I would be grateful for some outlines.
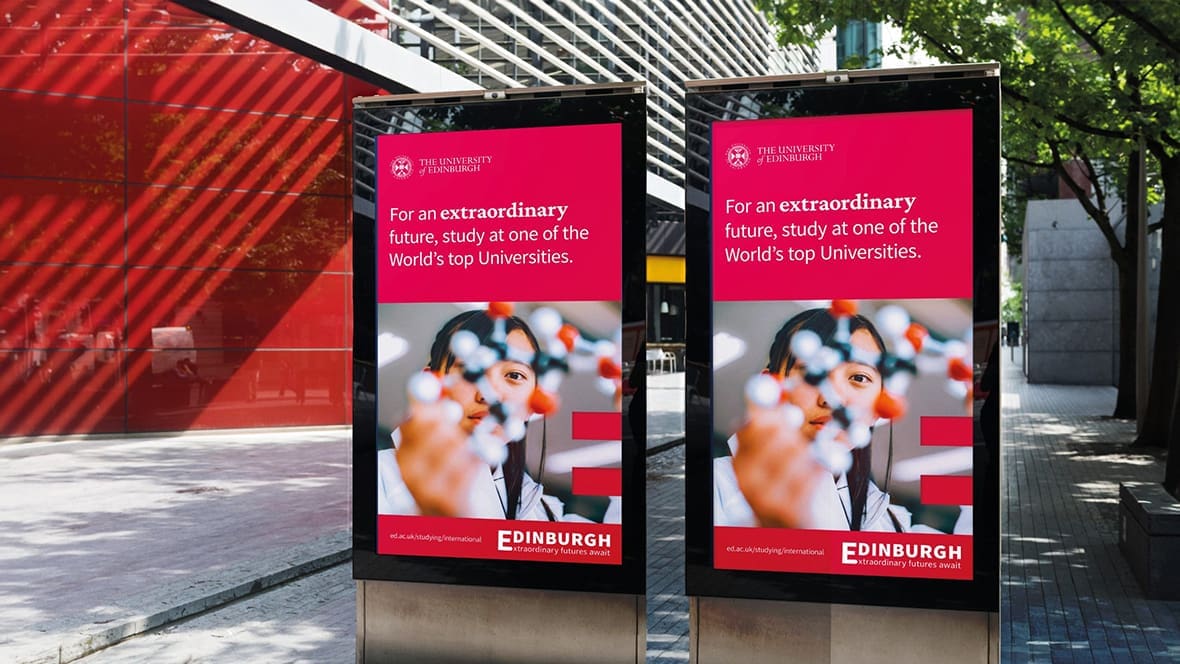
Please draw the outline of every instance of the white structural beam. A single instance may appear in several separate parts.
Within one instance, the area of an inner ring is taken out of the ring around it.
[[[260,2],[256,0],[173,0],[178,4],[255,35],[295,52],[393,92],[441,92],[482,89],[479,85],[311,2]]]
[[[653,198],[662,203],[674,209],[683,210],[685,202],[685,192],[684,188],[648,170],[646,181],[647,194],[649,198]]]
[[[408,15],[390,10],[382,0],[357,0],[400,31],[432,46],[430,58],[466,65],[473,72],[469,78],[307,0],[264,2],[256,0],[173,0],[180,4],[394,93],[438,93],[483,89],[482,81],[511,88],[525,85],[614,81],[624,77],[648,81],[647,157],[647,191],[650,203],[682,211],[684,205],[683,79],[773,73],[783,56],[763,18],[752,9],[749,0],[720,0],[720,7],[697,0],[497,0],[407,1],[431,21],[430,28]],[[727,43],[735,46],[733,54],[721,45]]]

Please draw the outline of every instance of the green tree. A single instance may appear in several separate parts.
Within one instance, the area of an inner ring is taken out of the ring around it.
[[[1012,294],[1002,302],[1001,317],[1003,322],[1018,322],[1022,324],[1023,288],[1021,283],[1012,283]]]
[[[1114,229],[1119,216],[1107,202],[1117,190],[1127,202],[1137,199],[1137,151],[1141,139],[1159,175],[1164,198],[1162,253],[1158,313],[1148,406],[1136,444],[1180,449],[1180,425],[1173,427],[1173,409],[1180,397],[1180,309],[1170,304],[1180,300],[1180,98],[1180,3],[1143,0],[1105,0],[1095,3],[1072,0],[880,0],[869,4],[859,0],[758,0],[759,5],[779,27],[782,43],[814,44],[818,36],[849,20],[864,19],[897,25],[905,35],[899,49],[919,48],[947,62],[998,61],[1002,67],[1005,158],[1028,166],[1053,168],[1076,193],[1106,239],[1119,272],[1121,368],[1116,415],[1130,415],[1134,402],[1134,349],[1136,228],[1129,222],[1122,243]],[[1175,494],[1180,488],[1180,453],[1170,454],[1164,485]],[[1087,182],[1095,187],[1093,200],[1085,194]]]

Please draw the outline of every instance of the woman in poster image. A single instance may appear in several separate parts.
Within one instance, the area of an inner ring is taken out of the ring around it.
[[[745,423],[728,442],[732,456],[714,459],[714,523],[719,526],[749,526],[897,532],[940,532],[913,522],[908,509],[891,503],[889,495],[881,491],[871,478],[871,444],[852,451],[852,463],[848,472],[835,475],[813,457],[810,446],[824,426],[834,426],[832,407],[816,388],[802,380],[806,367],[791,351],[791,340],[803,329],[813,332],[826,344],[836,333],[838,323],[827,309],[810,309],[793,316],[780,328],[770,348],[767,369],[773,376],[798,378],[798,386],[790,392],[790,402],[802,412],[802,425],[791,426],[781,408],[769,409],[749,404]],[[883,387],[883,379],[877,367],[852,360],[839,363],[828,375],[831,387],[846,407],[865,427],[874,425],[874,404]],[[887,350],[884,340],[870,321],[862,315],[850,317],[850,345],[873,355]],[[955,527],[955,533],[970,533],[970,513],[963,513]],[[851,448],[845,432],[835,439]]]
[[[528,475],[525,461],[526,439],[506,440],[507,456],[502,464],[491,466],[470,449],[469,438],[479,423],[490,414],[489,399],[474,384],[462,379],[463,364],[451,351],[451,338],[460,331],[469,331],[482,340],[492,332],[495,321],[483,310],[462,312],[445,323],[434,338],[425,370],[457,377],[448,389],[449,398],[432,403],[410,402],[407,417],[392,435],[394,448],[378,451],[378,513],[501,519],[587,521],[577,514],[565,514],[562,501],[543,492],[543,487]],[[485,374],[496,394],[494,398],[517,412],[528,412],[529,399],[538,382],[536,365],[507,358],[494,362]],[[533,356],[541,346],[526,322],[517,316],[506,317],[506,344]],[[613,497],[604,521],[618,522],[621,514],[618,501]],[[452,406],[447,401],[457,403],[462,412],[456,423]],[[503,428],[496,428],[496,433],[503,436]]]

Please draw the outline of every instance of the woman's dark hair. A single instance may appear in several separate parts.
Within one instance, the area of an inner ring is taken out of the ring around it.
[[[797,361],[790,348],[792,338],[799,330],[808,330],[817,334],[826,345],[833,337],[839,325],[828,309],[818,308],[803,311],[789,319],[779,330],[770,348],[767,368],[771,373],[784,375],[792,369]],[[867,446],[852,450],[852,465],[847,474],[851,501],[850,529],[856,531],[860,530],[866,507],[869,483],[871,478],[871,446]],[[863,329],[869,332],[882,353],[886,348],[884,340],[869,319],[858,314],[850,317],[849,334]]]
[[[450,348],[450,342],[455,333],[464,330],[472,332],[481,340],[486,340],[495,328],[494,320],[483,310],[472,310],[458,314],[445,323],[436,335],[430,350],[429,369],[435,372],[449,371],[456,359]],[[525,472],[527,447],[525,437],[507,444],[508,455],[502,466],[507,496],[506,517],[511,520],[516,518],[522,490],[523,477]],[[525,321],[517,316],[510,316],[505,319],[505,334],[518,330],[524,332],[535,352],[541,348],[539,342]],[[535,360],[531,364],[536,376],[537,368]]]

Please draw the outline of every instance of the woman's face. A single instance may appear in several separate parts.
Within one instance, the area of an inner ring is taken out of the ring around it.
[[[875,421],[875,402],[882,389],[882,379],[878,370],[870,365],[849,361],[840,364],[830,372],[828,377],[833,390],[843,403],[855,416],[857,422],[869,426]],[[801,361],[797,361],[787,376],[796,379],[799,386],[791,391],[790,401],[804,412],[803,434],[809,441],[814,440],[819,431],[832,420],[832,406],[824,399],[819,389],[808,384],[803,379],[806,369]],[[852,346],[874,354],[879,353],[883,350],[878,346],[870,332],[865,329],[860,329],[851,334],[850,342]],[[836,440],[846,441],[846,435],[842,433]]]
[[[493,365],[485,374],[496,393],[498,400],[512,407],[513,412],[520,413],[523,418],[527,411],[528,400],[536,385],[536,376],[530,364],[509,360],[501,360]],[[464,367],[457,359],[448,372],[459,377],[449,389],[450,395],[463,408],[464,416],[459,425],[470,434],[483,418],[489,414],[488,398],[474,385],[461,379]],[[517,329],[508,333],[506,342],[509,346],[532,353],[536,350],[523,330]]]

